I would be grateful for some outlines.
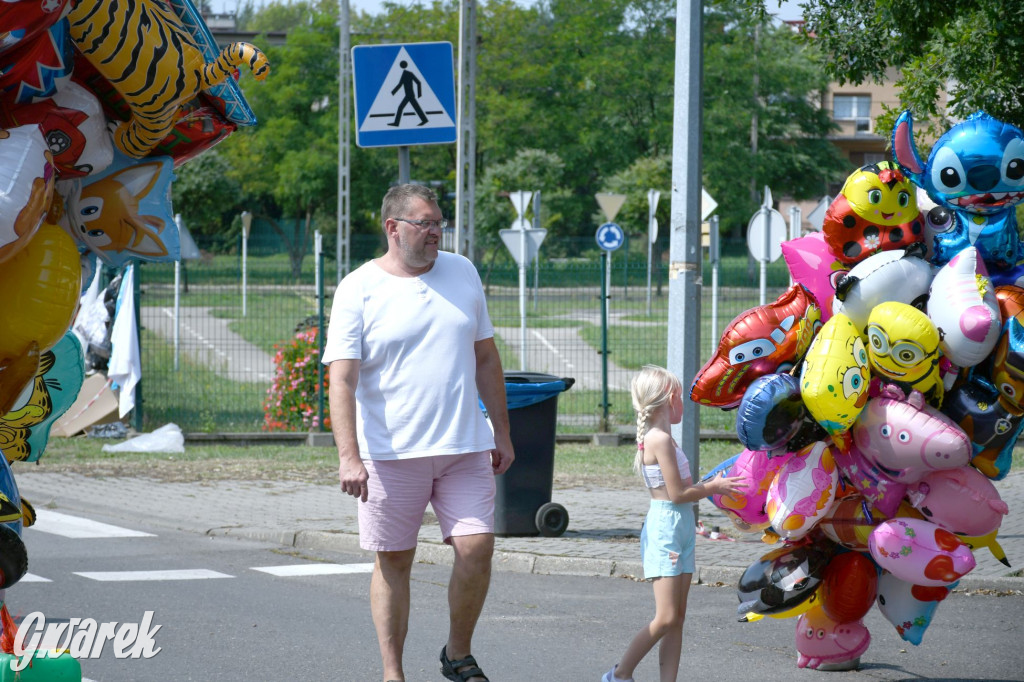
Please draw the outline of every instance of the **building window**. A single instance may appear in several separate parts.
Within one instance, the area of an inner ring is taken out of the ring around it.
[[[877,164],[887,159],[886,156],[883,152],[850,152],[850,160],[853,165],[858,168],[872,164]]]
[[[870,105],[872,100],[868,95],[834,95],[833,99],[834,117],[836,121],[854,121],[856,133],[871,133]]]

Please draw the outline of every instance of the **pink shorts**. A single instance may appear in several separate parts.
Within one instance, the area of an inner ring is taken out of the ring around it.
[[[369,475],[367,501],[358,503],[358,518],[361,548],[372,551],[401,551],[415,548],[426,507],[429,501],[439,522],[444,542],[450,543],[450,537],[492,533],[495,507],[495,482],[489,451],[459,455],[433,456],[399,460],[377,461],[363,460]]]

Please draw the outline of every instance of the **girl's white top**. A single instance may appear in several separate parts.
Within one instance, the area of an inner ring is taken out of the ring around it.
[[[665,480],[660,465],[657,463],[647,465],[642,465],[640,472],[645,484],[649,488],[660,488],[665,486]],[[684,480],[691,477],[688,459],[680,447],[674,444],[677,465],[679,469],[680,477]]]

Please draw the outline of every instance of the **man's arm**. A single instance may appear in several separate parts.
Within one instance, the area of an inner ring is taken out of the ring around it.
[[[510,467],[515,457],[511,440],[503,372],[499,353],[492,337],[475,343],[476,369],[476,382],[479,395],[484,404],[494,429],[495,449],[492,454],[492,466],[495,474],[502,474]]]
[[[367,482],[368,474],[361,460],[356,434],[356,400],[355,396],[360,364],[360,360],[334,360],[329,366],[329,400],[332,429],[339,454],[339,480],[342,492],[359,498],[365,502],[368,495]]]

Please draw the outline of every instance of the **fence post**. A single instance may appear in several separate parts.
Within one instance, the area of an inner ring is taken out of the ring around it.
[[[135,260],[133,266],[135,269],[135,275],[133,279],[134,299],[134,309],[136,325],[135,333],[139,343],[140,367],[142,354],[141,341],[141,288],[142,260]],[[142,388],[143,382],[141,377],[134,387],[135,403],[133,410],[134,414],[135,430],[140,433],[143,431],[143,395]]]
[[[319,351],[317,360],[318,376],[318,396],[319,428],[320,433],[326,431],[325,424],[324,366],[320,360],[323,356],[325,340],[324,287],[324,281],[321,274],[317,278],[318,320],[317,334]],[[321,236],[318,231],[316,235],[317,265],[317,273],[324,273],[324,255],[321,245]]]

